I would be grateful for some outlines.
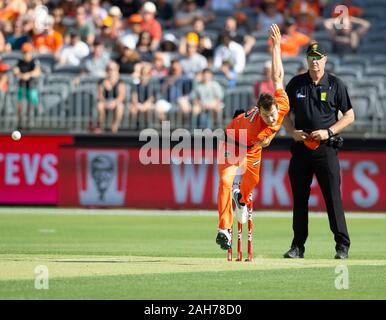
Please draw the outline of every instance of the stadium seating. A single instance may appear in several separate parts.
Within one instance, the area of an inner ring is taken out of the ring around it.
[[[13,51],[8,53],[3,53],[1,56],[1,60],[2,62],[7,64],[12,67],[16,66],[18,60],[22,58],[22,56],[21,52],[17,51]]]

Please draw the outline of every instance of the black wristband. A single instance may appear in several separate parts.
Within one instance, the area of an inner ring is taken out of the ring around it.
[[[333,136],[334,135],[331,129],[328,128],[327,130],[328,132],[328,136],[329,138]]]

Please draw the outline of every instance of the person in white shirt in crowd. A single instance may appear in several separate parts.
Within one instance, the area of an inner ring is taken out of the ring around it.
[[[231,63],[233,67],[233,71],[239,74],[243,72],[245,67],[246,61],[246,57],[244,49],[241,45],[234,41],[233,41],[231,36],[229,32],[223,32],[220,36],[220,45],[215,49],[214,54],[214,67],[217,71],[220,69],[224,61],[227,61]]]
[[[170,33],[165,33],[162,40],[160,44],[160,51],[164,54],[165,62],[165,66],[169,68],[171,66],[171,62],[176,59],[180,58],[180,55],[178,51],[179,43],[179,41],[174,34]]]
[[[72,32],[70,35],[70,44],[63,46],[61,51],[59,55],[59,64],[66,65],[79,66],[82,60],[90,54],[90,50],[87,44],[80,40],[80,35],[76,32]]]

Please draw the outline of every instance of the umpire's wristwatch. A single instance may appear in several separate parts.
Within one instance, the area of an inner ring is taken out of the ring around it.
[[[328,134],[328,138],[330,138],[334,135],[331,129],[327,128]]]

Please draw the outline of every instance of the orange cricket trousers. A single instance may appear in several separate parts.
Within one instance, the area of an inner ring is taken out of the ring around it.
[[[219,229],[228,229],[232,228],[233,222],[232,195],[232,185],[240,167],[243,173],[240,183],[240,190],[242,197],[240,202],[248,205],[249,201],[249,195],[253,190],[259,181],[261,154],[262,149],[260,146],[256,146],[247,150],[243,158],[234,165],[234,158],[232,155],[228,155],[225,159],[218,164],[219,180],[218,202],[219,224]],[[228,159],[232,159],[232,161],[227,161]]]

